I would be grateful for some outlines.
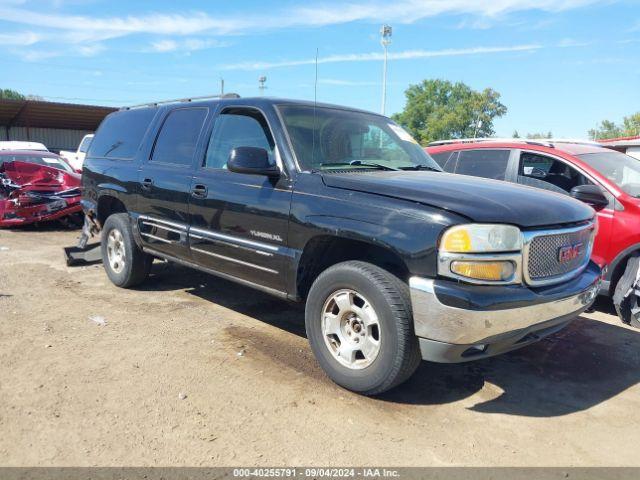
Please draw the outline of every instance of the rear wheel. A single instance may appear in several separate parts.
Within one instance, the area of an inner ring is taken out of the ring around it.
[[[102,231],[101,248],[104,267],[109,278],[117,286],[127,288],[140,284],[145,280],[150,270],[153,258],[141,250],[134,241],[132,229],[128,213],[119,213],[109,216],[106,220]]]
[[[332,380],[347,389],[367,395],[379,394],[396,386],[408,379],[416,369],[421,359],[416,338],[414,334],[408,286],[398,278],[383,269],[361,261],[349,261],[330,267],[318,277],[312,286],[308,296],[305,317],[307,335],[318,362]]]

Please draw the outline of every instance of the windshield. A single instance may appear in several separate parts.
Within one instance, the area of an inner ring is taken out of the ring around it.
[[[576,156],[595,169],[629,195],[640,197],[640,160],[634,158],[616,151],[606,151],[599,153],[581,154]]]
[[[417,143],[407,132],[387,118],[380,116],[359,112],[324,107],[300,106],[280,106],[279,107],[297,159],[302,170],[325,170],[351,168],[374,168],[382,170],[409,169],[423,168],[441,171],[440,167]]]
[[[61,157],[48,155],[49,156],[42,155],[38,155],[35,151],[34,154],[14,154],[0,155],[0,166],[6,162],[18,161],[27,163],[31,163],[46,166],[73,173],[74,171],[70,165],[64,160]]]

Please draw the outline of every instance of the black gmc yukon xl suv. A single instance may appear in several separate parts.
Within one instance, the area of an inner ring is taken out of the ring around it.
[[[204,101],[167,103],[118,111],[108,116],[98,130],[87,155],[83,173],[83,204],[89,227],[100,231],[104,267],[113,284],[129,288],[145,280],[156,257],[214,274],[295,302],[306,302],[306,332],[315,356],[330,378],[348,389],[370,395],[385,391],[408,379],[421,361],[458,362],[483,358],[522,347],[561,329],[593,302],[602,271],[589,259],[596,226],[592,209],[570,198],[508,183],[444,173],[404,130],[383,116],[341,107],[278,99],[242,99],[235,97]]]

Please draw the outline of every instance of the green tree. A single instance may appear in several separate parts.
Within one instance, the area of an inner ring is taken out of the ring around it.
[[[601,139],[614,138],[623,136],[622,129],[620,126],[611,121],[607,120],[604,120],[594,129],[589,130],[589,137],[594,140]]]
[[[623,136],[633,136],[640,135],[640,111],[634,114],[623,118]]]
[[[526,136],[527,139],[549,139],[553,138],[553,135],[551,131],[546,132],[548,133],[528,133]]]
[[[520,138],[519,132],[516,130],[514,130],[512,137],[513,138],[518,139],[516,138]]]
[[[465,84],[460,82],[454,83],[444,80],[437,79],[433,80],[423,80],[419,85],[412,85],[405,91],[406,103],[404,110],[393,116],[394,120],[410,131],[417,141],[424,145],[436,140],[475,137],[488,137],[494,134],[493,120],[504,115],[508,110],[500,101],[500,94],[489,88],[482,91],[475,91]]]
[[[588,133],[590,138],[594,140],[614,138],[640,135],[640,112],[624,117],[622,124],[617,124],[613,121],[607,120],[602,121],[595,129],[591,129]]]
[[[19,100],[23,100],[25,99],[24,95],[23,95],[16,91],[9,89],[0,89],[0,99]]]

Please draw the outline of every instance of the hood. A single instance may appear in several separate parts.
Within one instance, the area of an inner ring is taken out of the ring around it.
[[[375,172],[322,174],[323,182],[330,187],[382,195],[419,203],[450,211],[466,217],[475,222],[488,223],[505,223],[527,228],[578,222],[590,219],[595,215],[593,209],[585,204],[570,197],[534,188],[522,186],[503,181],[491,180],[468,176],[434,172],[382,172]]]

